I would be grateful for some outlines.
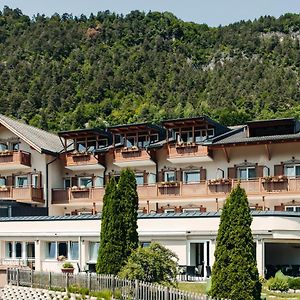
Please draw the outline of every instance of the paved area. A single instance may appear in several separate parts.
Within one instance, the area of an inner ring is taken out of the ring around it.
[[[58,300],[60,299],[65,300],[69,299],[72,300],[76,300],[83,299],[81,295],[70,294],[65,292],[59,292],[40,289],[13,286],[7,285],[0,292],[0,299],[3,300]],[[97,300],[97,298],[95,297],[90,297],[88,296],[84,299]]]

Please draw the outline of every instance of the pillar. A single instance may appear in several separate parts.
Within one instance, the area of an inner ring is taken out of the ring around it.
[[[264,242],[263,240],[259,238],[256,242],[256,258],[258,271],[260,276],[265,276],[265,271],[264,273],[265,267],[265,247]]]
[[[209,262],[211,263],[209,263],[211,267],[213,266],[215,259],[214,252],[215,254],[216,244],[216,239],[212,239],[210,242],[209,253]]]
[[[35,270],[38,271],[42,271],[42,255],[41,246],[42,242],[39,240],[35,240]]]

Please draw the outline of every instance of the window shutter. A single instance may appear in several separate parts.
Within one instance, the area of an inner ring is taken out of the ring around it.
[[[275,176],[284,175],[284,165],[282,164],[278,165],[274,165],[274,174]]]
[[[275,206],[274,205],[274,210],[277,211],[284,211],[284,206],[282,203],[281,205]]]
[[[163,168],[162,170],[158,172],[158,182],[160,182],[164,181],[164,173]]]
[[[237,178],[237,171],[236,167],[229,167],[228,170],[228,177],[229,179],[233,179]]]
[[[7,186],[14,186],[13,177],[14,176],[7,176],[6,183]]]
[[[201,182],[202,180],[206,180],[207,178],[207,170],[205,168],[201,168],[200,171],[200,178]]]
[[[73,187],[74,186],[78,186],[78,178],[76,177],[72,177],[71,182]]]
[[[264,166],[262,166],[256,165],[256,177],[263,177],[263,172]]]
[[[182,170],[180,169],[178,170],[176,170],[176,181],[182,181]]]
[[[42,188],[42,173],[40,172],[38,173],[37,186],[38,188]]]
[[[144,185],[147,184],[148,184],[148,171],[147,173],[145,169],[143,172],[143,179]]]

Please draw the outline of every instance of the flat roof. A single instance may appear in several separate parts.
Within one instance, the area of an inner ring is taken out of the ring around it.
[[[96,215],[85,215],[63,216],[34,216],[12,217],[0,217],[0,222],[22,222],[45,221],[71,221],[94,220],[101,220],[101,213]],[[180,218],[213,218],[211,217],[219,218],[221,214],[220,212],[183,212],[181,213],[147,213],[149,214],[139,213],[138,215],[138,219],[153,219],[157,218],[161,219]],[[270,216],[281,217],[293,217],[300,218],[300,212],[278,211],[251,211],[251,215],[254,217],[266,217]]]

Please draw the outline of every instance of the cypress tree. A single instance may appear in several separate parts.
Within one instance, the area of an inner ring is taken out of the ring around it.
[[[260,299],[261,288],[255,255],[255,245],[250,227],[252,219],[245,190],[238,185],[231,193],[226,200],[222,213],[217,238],[217,242],[215,254],[215,262],[212,269],[212,284],[210,292],[211,296],[218,298],[224,298],[238,300],[253,300]]]
[[[106,188],[105,193],[103,200],[103,208],[101,226],[100,243],[99,254],[98,252],[97,271],[98,273],[107,274],[117,274],[123,265],[124,261],[124,236],[123,221],[122,217],[123,211],[122,207],[120,204],[117,185],[115,179],[111,178]]]
[[[132,250],[136,249],[138,246],[137,218],[138,202],[137,186],[134,172],[130,169],[122,170],[118,184],[119,196],[124,210],[123,213],[123,224],[125,232],[124,239],[124,249],[125,261],[130,254]]]

